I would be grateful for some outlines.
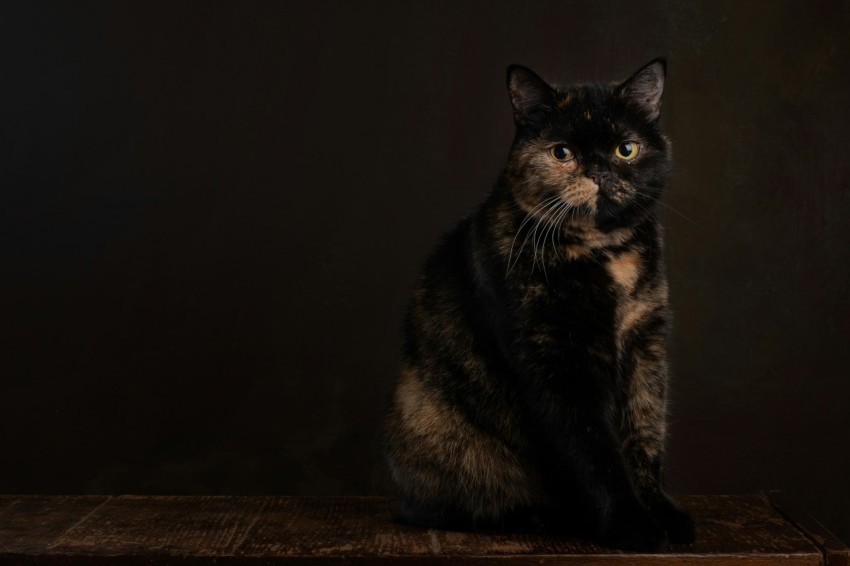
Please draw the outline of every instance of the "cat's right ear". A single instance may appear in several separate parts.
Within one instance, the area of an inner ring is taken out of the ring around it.
[[[554,106],[555,94],[552,88],[542,79],[528,68],[518,65],[510,65],[507,71],[507,84],[515,121],[518,126],[527,124],[530,116],[538,112],[548,110]]]
[[[618,87],[623,97],[643,110],[653,122],[659,118],[666,73],[666,60],[662,58],[657,58],[643,67]]]

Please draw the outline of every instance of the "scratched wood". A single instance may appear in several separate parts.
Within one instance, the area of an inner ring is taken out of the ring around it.
[[[826,566],[850,566],[850,549],[816,520],[780,491],[771,491],[766,493],[767,498],[773,507],[784,517],[818,546],[823,551]]]
[[[106,496],[55,496],[51,497],[37,496],[1,496],[0,501],[0,553],[40,553],[45,551],[48,546],[71,528],[85,519],[108,499]]]
[[[269,502],[269,498],[209,496],[176,496],[160,497],[138,496],[120,496],[111,499],[86,520],[74,526],[52,543],[52,551],[59,553],[100,553],[101,549],[128,554],[142,553],[215,556],[233,555],[248,536],[259,517],[259,513]]]
[[[221,564],[356,563],[433,562],[475,564],[626,564],[639,566],[654,564],[778,564],[815,565],[825,563],[824,551],[810,534],[785,517],[766,496],[682,496],[681,502],[692,511],[700,534],[696,544],[671,546],[662,553],[638,555],[611,550],[575,539],[530,534],[468,533],[417,529],[396,524],[391,519],[395,504],[391,499],[376,497],[234,497],[140,496],[94,497],[0,496],[0,564]],[[838,560],[847,549],[836,539],[831,539],[834,566],[847,566]]]

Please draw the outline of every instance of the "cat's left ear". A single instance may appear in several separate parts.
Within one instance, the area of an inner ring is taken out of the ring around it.
[[[666,60],[661,57],[650,62],[621,84],[618,88],[621,96],[645,110],[652,121],[657,120],[660,115],[661,102],[666,74]]]

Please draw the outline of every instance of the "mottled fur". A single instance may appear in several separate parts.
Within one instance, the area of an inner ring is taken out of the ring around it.
[[[555,90],[525,67],[510,67],[508,83],[517,131],[506,167],[485,203],[446,237],[425,265],[408,310],[402,368],[388,419],[386,444],[391,473],[403,496],[400,518],[410,523],[439,528],[524,528],[534,521],[544,527],[583,535],[619,548],[657,549],[666,539],[681,543],[694,539],[693,521],[662,490],[667,384],[665,345],[669,317],[661,231],[654,210],[669,174],[670,150],[658,124],[665,63],[658,59],[620,85],[584,85]],[[624,141],[640,145],[637,156],[626,161],[613,153]],[[552,151],[560,143],[572,150],[572,158],[559,160]]]

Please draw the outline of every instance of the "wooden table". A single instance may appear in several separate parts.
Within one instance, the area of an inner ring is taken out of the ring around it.
[[[679,499],[693,513],[700,536],[695,544],[673,546],[659,554],[622,553],[580,541],[536,535],[481,534],[415,529],[393,523],[391,517],[395,504],[391,499],[378,497],[104,496],[0,496],[0,564],[74,565],[89,564],[271,565],[304,562],[315,564],[375,563],[548,564],[625,564],[632,565],[667,564],[774,564],[850,566],[850,550],[818,523],[794,507],[780,492],[743,496],[687,496]]]

